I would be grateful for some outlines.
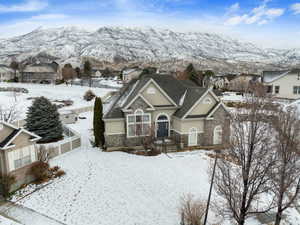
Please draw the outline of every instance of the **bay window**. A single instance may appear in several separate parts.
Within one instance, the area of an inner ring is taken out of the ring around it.
[[[127,115],[127,136],[130,137],[146,136],[150,134],[150,127],[151,123],[150,114],[148,113],[144,113],[143,110],[139,109],[137,109],[134,114],[131,114]]]

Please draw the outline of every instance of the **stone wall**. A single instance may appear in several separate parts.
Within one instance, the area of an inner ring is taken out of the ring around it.
[[[35,180],[35,178],[31,173],[31,168],[37,163],[33,163],[31,164],[13,171],[8,174],[11,175],[15,176],[16,180],[16,184],[15,182],[11,187],[11,192],[16,190],[20,188],[23,184],[27,184]]]
[[[189,145],[188,146],[188,141],[189,135],[187,134],[180,134],[173,130],[171,132],[171,137],[177,144],[181,145],[181,147],[188,147]],[[205,145],[204,134],[205,133],[198,133],[197,144],[199,146],[203,146]],[[183,146],[182,145],[183,143]]]
[[[227,143],[229,141],[230,135],[230,126],[229,115],[227,111],[222,107],[221,107],[214,113],[213,117],[215,118],[212,120],[206,120],[204,126],[204,134],[203,138],[204,140],[203,145],[205,146],[209,146],[213,145],[213,138],[214,130],[216,126],[221,125],[223,129],[223,141],[222,139],[223,144]]]
[[[141,146],[142,144],[142,139],[145,137],[139,137],[127,138],[125,134],[117,134],[115,135],[105,135],[105,140],[107,148],[114,147],[128,147]]]

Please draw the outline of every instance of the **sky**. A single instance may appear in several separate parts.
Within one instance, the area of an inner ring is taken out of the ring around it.
[[[27,33],[39,27],[49,28],[67,26],[77,26],[85,28],[89,30],[95,30],[100,27],[105,26],[148,27],[167,29],[183,32],[188,32],[192,31],[222,34],[239,40],[252,42],[256,44],[260,47],[273,48],[300,48],[300,0],[193,0],[0,0],[0,38],[6,38]]]

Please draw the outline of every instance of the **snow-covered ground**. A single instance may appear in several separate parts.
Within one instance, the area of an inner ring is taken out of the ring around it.
[[[20,118],[21,119],[25,117],[27,109],[32,104],[32,100],[28,99],[29,98],[44,96],[48,98],[53,101],[56,100],[71,100],[75,103],[73,105],[68,107],[64,107],[63,109],[73,109],[93,105],[93,101],[88,102],[83,99],[83,96],[86,91],[90,89],[98,96],[103,96],[115,89],[99,88],[93,88],[78,86],[67,86],[63,84],[61,85],[36,84],[20,83],[6,83],[0,82],[0,87],[19,87],[28,89],[29,93],[28,94],[22,93],[16,93],[16,97],[14,92],[0,92],[0,100],[1,106],[8,107],[16,103],[17,101],[17,107],[21,113]]]
[[[58,165],[66,171],[66,175],[55,180],[50,184],[19,201],[20,205],[33,210],[38,213],[68,225],[80,225],[84,224],[95,225],[113,225],[117,224],[128,225],[178,225],[180,218],[178,212],[180,198],[186,194],[192,194],[196,197],[206,200],[209,188],[209,182],[208,171],[211,160],[204,151],[164,154],[154,157],[138,156],[120,152],[107,153],[91,147],[88,139],[91,131],[92,113],[85,113],[80,116],[87,117],[70,126],[82,135],[83,147],[60,156],[51,161],[52,166]],[[210,211],[209,218],[210,224],[232,225],[232,222],[223,220]],[[290,225],[300,225],[300,216],[296,210],[289,210]],[[9,215],[14,216],[26,225],[33,225],[27,215],[26,221],[22,221],[23,215],[19,215],[19,211],[11,211]],[[256,219],[251,218],[247,221],[247,225],[261,225]],[[43,225],[53,224],[41,219]],[[212,201],[216,201],[215,195]]]
[[[18,223],[5,217],[1,216],[0,217],[0,225],[20,225],[20,223]]]

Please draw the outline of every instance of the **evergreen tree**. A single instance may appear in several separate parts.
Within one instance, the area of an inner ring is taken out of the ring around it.
[[[103,118],[103,107],[102,102],[100,97],[96,97],[94,106],[94,110],[93,127],[95,139],[95,147],[103,147],[105,143],[105,139],[104,135],[105,129]]]
[[[83,71],[84,69],[84,76],[89,79],[89,85],[91,88],[92,78],[91,80],[92,72],[92,67],[90,61],[86,60],[88,61],[85,61]]]
[[[204,78],[205,82],[204,83],[206,84],[203,84],[207,87],[209,87],[211,83],[213,76],[215,75],[213,71],[211,70],[206,70],[204,73]]]
[[[19,63],[17,61],[13,60],[10,64],[10,68],[14,70],[14,81],[17,82],[17,70],[19,70]]]
[[[81,71],[79,67],[76,67],[75,70],[77,77],[77,78],[81,78]]]
[[[144,68],[139,76],[139,78],[141,78],[145,75],[154,74],[157,72],[157,68],[153,67],[148,67]]]
[[[63,131],[62,124],[59,118],[59,113],[58,113],[56,105],[52,104],[47,98],[43,97],[39,97],[34,100],[33,104],[29,108],[27,115],[26,121],[25,128],[31,132],[33,132],[43,138],[38,143],[47,143],[57,141],[63,138]]]
[[[187,67],[184,73],[187,74],[188,79],[189,79],[197,83],[198,83],[198,77],[197,72],[194,67],[192,63],[190,63]]]

